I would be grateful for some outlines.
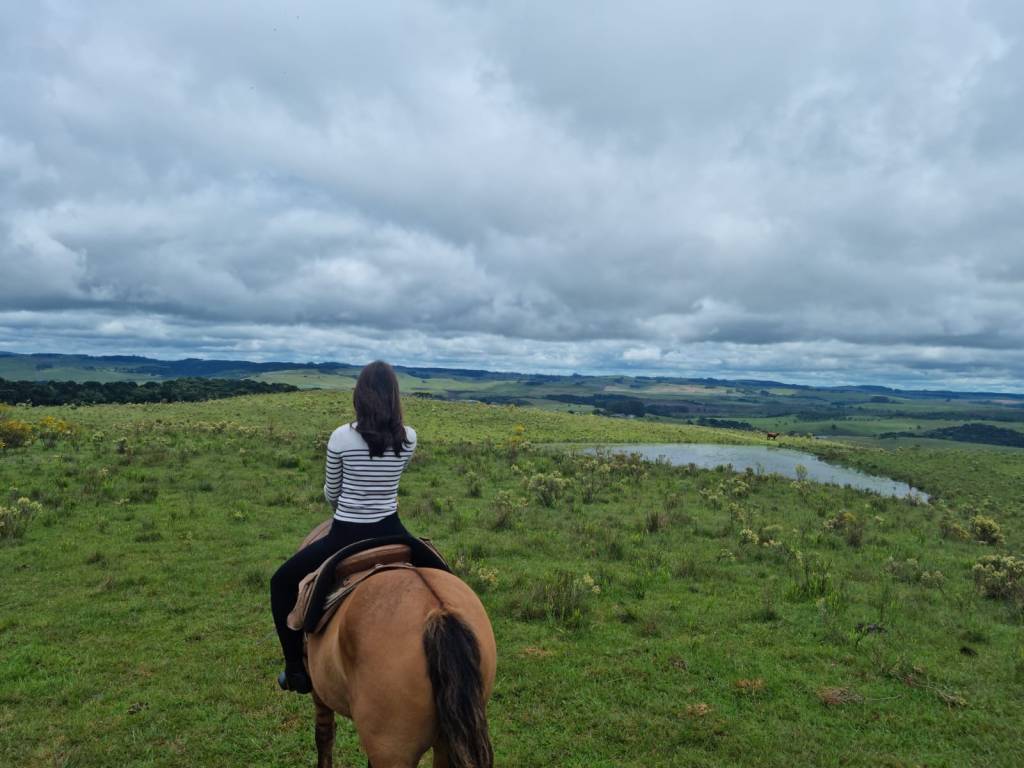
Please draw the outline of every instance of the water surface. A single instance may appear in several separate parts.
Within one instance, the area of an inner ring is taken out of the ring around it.
[[[903,482],[884,477],[869,475],[857,470],[830,464],[812,454],[790,449],[764,446],[686,443],[672,444],[621,444],[584,449],[584,453],[608,452],[629,454],[637,453],[647,460],[664,460],[673,465],[695,465],[705,470],[728,465],[735,471],[742,472],[749,468],[757,473],[782,475],[794,479],[798,477],[797,466],[802,466],[806,472],[806,479],[818,482],[851,487],[884,495],[902,498],[908,495],[922,501],[928,501],[927,494]]]

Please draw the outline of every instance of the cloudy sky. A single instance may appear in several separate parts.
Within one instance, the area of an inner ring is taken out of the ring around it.
[[[0,4],[0,350],[365,362],[377,356],[401,363],[544,371],[623,371],[780,378],[792,381],[1024,389],[1024,3],[945,0],[602,2],[176,2],[49,2]]]

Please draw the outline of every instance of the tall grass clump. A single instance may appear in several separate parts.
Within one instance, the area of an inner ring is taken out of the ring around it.
[[[14,539],[23,537],[30,520],[40,514],[43,510],[42,505],[25,497],[19,497],[11,507],[0,506],[0,539]]]
[[[832,583],[831,563],[812,555],[806,557],[796,552],[795,559],[797,564],[789,592],[790,599],[799,600],[813,599],[824,596],[828,593]]]
[[[489,526],[496,531],[506,530],[513,527],[516,521],[526,509],[526,501],[507,490],[502,490],[496,494],[493,505],[494,515]]]
[[[478,498],[482,496],[482,482],[480,476],[475,472],[471,470],[466,473],[465,478],[467,489],[467,495],[472,498]]]
[[[668,528],[669,524],[669,517],[665,512],[657,510],[651,510],[645,517],[643,524],[643,530],[649,534],[653,534]]]
[[[592,602],[596,595],[600,593],[600,588],[588,573],[581,576],[568,571],[559,571],[549,577],[534,584],[527,591],[517,611],[519,618],[530,620],[548,619],[567,627],[577,629],[585,625],[592,608]]]

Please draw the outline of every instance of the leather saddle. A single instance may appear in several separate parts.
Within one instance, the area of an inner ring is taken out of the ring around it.
[[[404,535],[361,540],[343,548],[331,556],[315,571],[306,576],[300,583],[296,603],[287,620],[289,628],[310,633],[320,632],[347,596],[363,581],[385,570],[408,568],[433,568],[450,572],[450,567],[429,539],[422,539]],[[313,530],[303,543],[304,547],[325,535],[331,524],[327,521]]]

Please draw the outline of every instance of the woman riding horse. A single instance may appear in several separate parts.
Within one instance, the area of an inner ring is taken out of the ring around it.
[[[332,555],[347,545],[366,539],[408,533],[399,518],[397,510],[397,490],[400,477],[416,447],[416,431],[403,423],[397,376],[391,366],[381,360],[366,365],[358,378],[353,394],[356,421],[337,427],[328,440],[324,494],[334,511],[329,534],[298,551],[278,569],[271,579],[271,606],[285,661],[285,670],[277,679],[282,688],[300,693],[309,693],[312,687],[303,662],[303,633],[288,628],[287,617],[295,603],[300,581]]]
[[[397,484],[416,446],[415,430],[403,425],[397,378],[392,368],[379,360],[361,371],[353,396],[357,421],[337,428],[328,442],[325,496],[336,510],[327,536],[303,547],[276,572],[271,583],[273,611],[287,665],[278,682],[284,688],[302,693],[312,691],[316,710],[317,768],[332,768],[336,712],[352,719],[371,768],[415,768],[428,748],[433,750],[433,768],[493,768],[493,757],[485,706],[493,689],[497,652],[492,628],[482,603],[469,587],[452,573],[432,568],[405,568],[382,572],[360,583],[321,630],[307,637],[308,671],[303,663],[303,634],[287,628],[287,615],[295,601],[299,581],[342,547],[362,539],[406,533],[397,513]]]

